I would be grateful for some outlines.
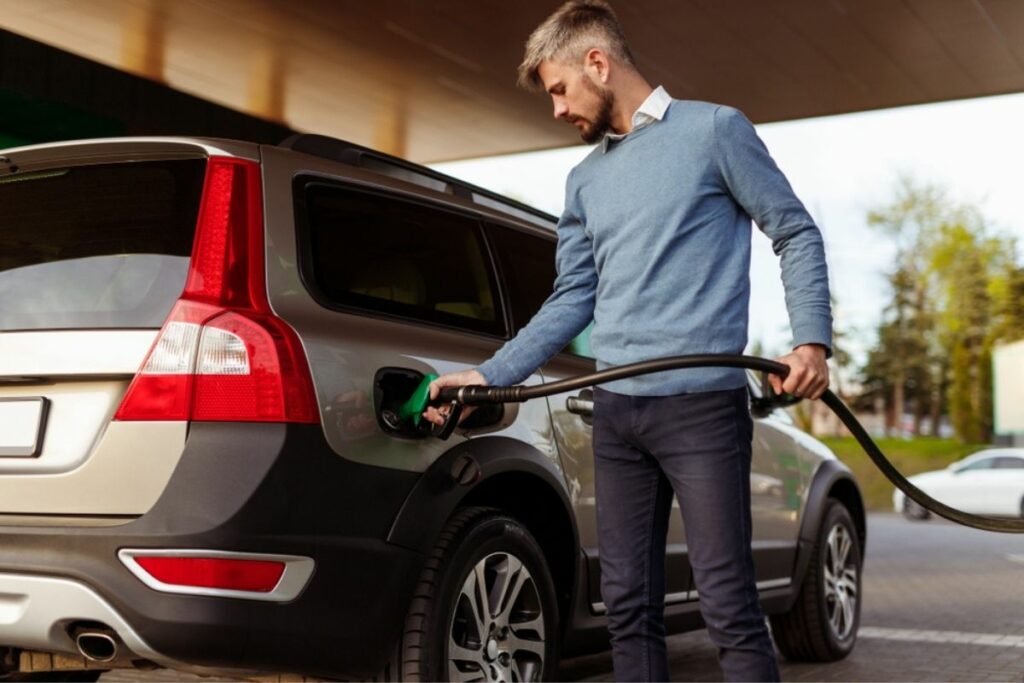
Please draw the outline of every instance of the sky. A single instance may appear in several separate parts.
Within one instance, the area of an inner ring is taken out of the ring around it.
[[[900,174],[945,188],[952,199],[978,205],[995,234],[1015,236],[1024,244],[1024,93],[769,124],[755,126],[775,160],[823,232],[830,275],[830,285],[837,304],[832,312],[856,364],[861,364],[875,341],[875,330],[888,297],[884,273],[892,268],[895,249],[890,240],[866,223],[868,211],[892,201]],[[582,145],[556,150],[435,164],[436,169],[559,215],[563,206],[565,177],[592,148]],[[751,269],[750,346],[759,340],[768,354],[779,355],[787,351],[791,337],[778,264],[769,240],[755,228]],[[551,125],[569,125],[552,120]]]

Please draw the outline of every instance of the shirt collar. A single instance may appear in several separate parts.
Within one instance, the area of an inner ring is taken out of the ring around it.
[[[663,87],[659,85],[649,95],[633,114],[631,119],[632,127],[630,132],[662,120],[672,98]],[[609,139],[617,141],[625,137],[630,133],[619,134],[607,133],[601,143],[605,153],[608,149]]]

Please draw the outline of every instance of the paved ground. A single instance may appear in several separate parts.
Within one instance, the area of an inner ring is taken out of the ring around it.
[[[843,661],[827,664],[797,664],[781,661],[782,679],[789,681],[1024,681],[1024,536],[987,533],[960,527],[940,520],[914,524],[894,515],[869,516],[860,637],[853,653]],[[680,681],[721,681],[715,649],[704,631],[671,637],[669,648],[672,679]],[[560,676],[567,680],[610,680],[610,656],[598,655],[565,662]]]
[[[1002,535],[966,529],[941,521],[911,523],[895,515],[880,514],[869,517],[860,638],[854,651],[846,660],[829,664],[797,664],[781,662],[784,681],[1004,681],[1024,683],[1024,535]],[[704,631],[671,637],[669,647],[672,679],[680,681],[722,681],[714,647]],[[599,681],[612,680],[610,655],[604,654],[564,661],[559,678],[563,680]],[[179,675],[168,671],[151,672],[113,672],[102,677],[101,681],[211,680]]]

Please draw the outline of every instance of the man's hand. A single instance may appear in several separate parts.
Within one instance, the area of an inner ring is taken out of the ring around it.
[[[488,385],[482,374],[475,370],[467,370],[442,375],[428,384],[430,399],[435,399],[442,387],[470,385]],[[446,405],[439,409],[429,405],[421,415],[433,424],[443,425],[450,407]],[[463,406],[459,421],[460,424],[475,410],[476,406]]]
[[[829,372],[827,364],[825,347],[818,344],[805,344],[795,348],[791,353],[775,360],[790,367],[790,371],[784,382],[778,375],[770,374],[769,379],[774,390],[778,394],[789,393],[802,398],[818,399],[829,386]]]

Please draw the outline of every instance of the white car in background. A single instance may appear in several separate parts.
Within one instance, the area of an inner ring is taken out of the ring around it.
[[[980,451],[950,465],[945,469],[917,474],[907,479],[931,497],[961,511],[973,514],[1001,516],[1024,517],[1024,448],[999,448]],[[897,489],[893,496],[894,509],[910,519],[924,520],[931,514]]]

